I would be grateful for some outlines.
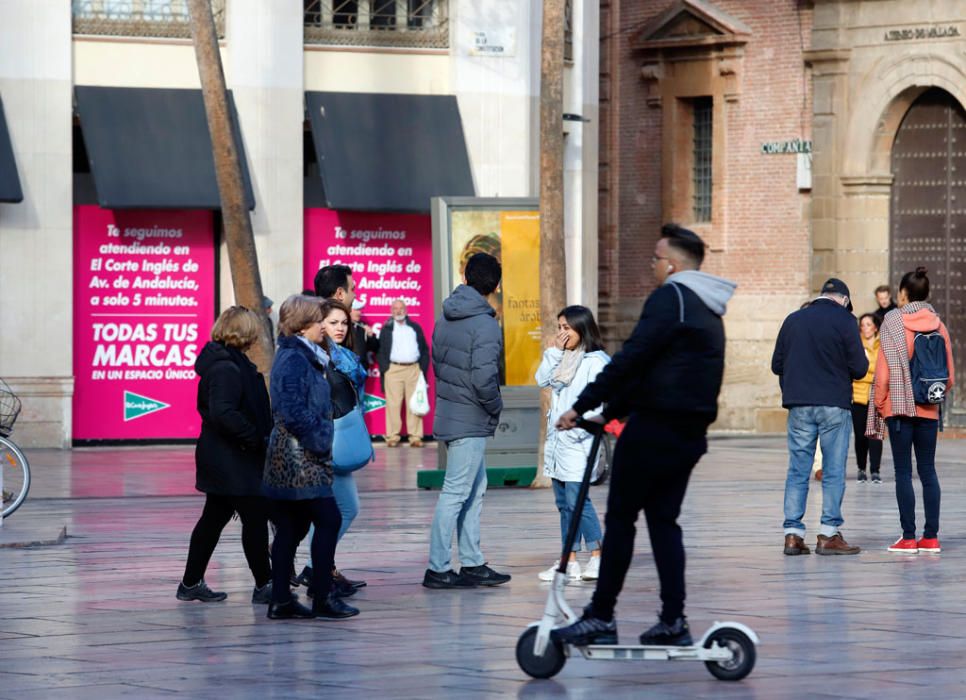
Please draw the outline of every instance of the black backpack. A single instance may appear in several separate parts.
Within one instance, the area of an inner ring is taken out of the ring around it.
[[[916,333],[913,345],[913,356],[910,362],[910,375],[915,403],[920,405],[945,403],[949,378],[949,370],[947,362],[947,350],[945,340],[938,330],[927,333]]]

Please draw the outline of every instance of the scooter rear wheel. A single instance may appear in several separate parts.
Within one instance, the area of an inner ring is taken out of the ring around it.
[[[516,658],[519,666],[525,673],[534,678],[544,679],[553,677],[562,669],[566,661],[566,656],[561,645],[551,639],[548,643],[542,656],[534,655],[534,645],[538,630],[536,625],[527,629],[520,637],[516,646]]]
[[[722,647],[731,650],[734,656],[731,661],[706,661],[705,664],[711,674],[720,680],[733,681],[741,680],[751,672],[755,664],[756,658],[756,649],[753,641],[743,632],[734,628],[723,627],[715,631],[706,641],[704,647],[709,649],[716,642]]]

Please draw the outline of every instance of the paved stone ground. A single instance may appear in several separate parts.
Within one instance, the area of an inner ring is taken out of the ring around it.
[[[273,622],[248,601],[252,583],[242,557],[238,523],[229,524],[206,579],[230,594],[222,604],[179,603],[174,597],[190,533],[203,501],[194,493],[191,448],[92,449],[30,452],[36,480],[30,501],[4,526],[5,538],[30,537],[67,526],[68,538],[62,545],[0,550],[0,699],[154,697],[309,698],[559,697],[628,698],[966,698],[966,440],[943,440],[938,454],[943,488],[942,555],[904,557],[884,552],[899,528],[888,459],[883,486],[848,484],[844,508],[847,539],[866,548],[859,557],[783,557],[780,551],[785,451],[777,438],[716,439],[692,482],[682,519],[688,548],[689,618],[696,633],[718,618],[748,623],[762,638],[756,671],[740,684],[715,681],[699,663],[570,661],[551,681],[531,681],[516,666],[513,646],[526,624],[540,616],[547,589],[535,576],[552,561],[559,546],[558,522],[549,491],[491,490],[484,509],[484,549],[492,564],[515,575],[510,585],[493,590],[428,591],[419,586],[427,554],[427,533],[437,493],[412,489],[421,458],[433,464],[434,450],[378,450],[378,462],[360,474],[364,510],[339,549],[339,566],[370,583],[354,600],[363,614],[346,622]],[[631,640],[652,621],[658,602],[650,548],[642,531],[634,565],[617,612],[622,636]],[[593,590],[587,583],[568,587],[571,603],[581,606]],[[607,488],[598,487],[592,495],[602,512]],[[817,527],[819,504],[811,503],[807,523]]]

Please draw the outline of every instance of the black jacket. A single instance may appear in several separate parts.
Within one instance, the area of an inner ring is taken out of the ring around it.
[[[263,377],[252,362],[238,349],[210,341],[204,346],[195,364],[195,370],[201,377],[198,388],[197,408],[202,419],[201,433],[196,446],[196,489],[206,493],[233,496],[260,496],[266,442],[272,427],[272,418],[268,394]]]
[[[894,301],[890,297],[890,302],[889,306],[885,308],[879,307],[872,313],[876,320],[877,327],[881,327],[884,320],[885,315],[890,311],[894,309],[898,308]]]
[[[778,336],[772,360],[772,371],[778,376],[782,392],[782,405],[787,408],[798,406],[829,406],[849,409],[852,401],[852,380],[864,377],[868,369],[868,360],[862,344],[856,319],[849,311],[831,299],[819,298],[808,306],[791,314],[785,319]]]
[[[359,357],[362,362],[364,367],[368,368],[367,357],[367,353],[370,352],[377,354],[380,346],[380,342],[378,336],[367,336],[366,331],[364,326],[360,324],[353,324],[353,350]]]
[[[604,418],[622,418],[632,413],[659,415],[665,420],[684,423],[703,429],[716,419],[718,398],[724,370],[725,338],[722,317],[713,312],[689,287],[678,285],[683,297],[684,322],[680,320],[682,310],[677,293],[668,283],[653,292],[645,302],[641,316],[632,334],[612,360],[583,391],[573,407],[580,415],[605,403]]]
[[[377,362],[380,372],[381,387],[385,390],[384,377],[389,368],[392,348],[393,329],[396,322],[390,317],[381,329],[378,340],[379,346],[377,356]],[[415,330],[419,356],[418,363],[421,371],[425,374],[429,368],[430,362],[429,349],[422,328],[418,324],[407,317],[405,323]]]

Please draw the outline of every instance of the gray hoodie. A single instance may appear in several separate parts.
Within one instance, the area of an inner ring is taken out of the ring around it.
[[[433,430],[435,438],[445,442],[468,437],[488,437],[494,434],[502,407],[499,380],[499,363],[502,352],[502,332],[495,317],[495,312],[484,297],[471,287],[461,284],[443,304],[443,319],[437,322],[433,332],[432,357],[436,379],[436,405]]]
[[[726,311],[726,304],[734,294],[737,284],[726,279],[696,270],[686,270],[670,275],[665,282],[673,282],[691,289],[712,312],[719,316],[723,316]]]

